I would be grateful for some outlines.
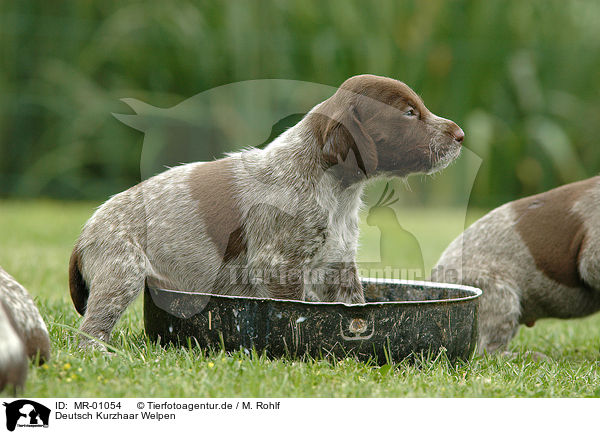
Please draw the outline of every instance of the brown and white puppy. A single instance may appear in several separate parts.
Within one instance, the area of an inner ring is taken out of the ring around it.
[[[446,166],[459,155],[464,133],[455,123],[432,114],[417,95],[405,84],[389,78],[364,75],[350,78],[328,99],[315,107],[298,123],[261,150],[251,148],[216,161],[187,164],[167,170],[113,197],[98,209],[85,226],[72,254],[70,262],[70,291],[77,311],[85,315],[81,328],[83,332],[106,341],[121,314],[143,289],[146,281],[167,288],[247,296],[302,300],[306,298],[349,303],[363,303],[364,298],[355,263],[358,234],[358,214],[364,182],[379,175],[404,177],[413,173],[432,173]]]
[[[443,253],[434,270],[432,280],[476,286],[483,290],[479,314],[479,352],[492,352],[503,349],[514,336],[520,324],[531,326],[540,318],[570,318],[586,316],[600,310],[600,206],[600,176],[565,185],[547,192],[510,202],[490,212],[465,230]]]
[[[27,357],[34,358],[39,354],[40,362],[49,359],[50,353],[50,342],[47,329],[43,320],[33,301],[25,289],[0,267],[0,390],[9,385],[19,388],[24,385],[28,368]]]

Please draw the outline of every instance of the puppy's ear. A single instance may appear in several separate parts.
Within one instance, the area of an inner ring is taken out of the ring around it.
[[[323,156],[326,163],[332,166],[346,160],[350,151],[353,151],[359,169],[363,172],[365,176],[372,175],[377,168],[378,160],[376,147],[374,142],[367,132],[360,120],[356,106],[352,104],[348,109],[328,121],[324,134]]]

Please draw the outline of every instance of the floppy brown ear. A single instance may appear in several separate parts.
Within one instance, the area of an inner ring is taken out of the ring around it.
[[[353,151],[359,169],[367,176],[373,174],[377,167],[378,162],[376,146],[374,142],[365,129],[359,118],[355,105],[351,105],[348,109],[334,119],[330,119],[325,130],[324,136],[323,155],[325,161],[330,165],[334,165],[347,160],[349,152]]]

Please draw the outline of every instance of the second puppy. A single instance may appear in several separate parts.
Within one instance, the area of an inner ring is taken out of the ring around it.
[[[574,318],[589,315],[600,310],[600,176],[562,186],[547,192],[510,202],[490,212],[465,230],[443,253],[432,274],[432,280],[476,286],[482,289],[479,317],[479,352],[493,352],[504,349],[522,324],[532,326],[539,318]]]

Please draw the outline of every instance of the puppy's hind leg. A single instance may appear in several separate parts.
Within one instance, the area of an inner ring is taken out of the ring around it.
[[[80,330],[84,333],[105,342],[109,341],[113,328],[128,306],[134,301],[144,288],[147,271],[147,259],[143,253],[131,245],[129,250],[125,255],[122,250],[114,255],[105,254],[91,262],[93,273],[82,273],[90,275],[89,288],[89,293],[83,321]],[[81,336],[79,343],[81,348],[92,346],[104,349],[103,345],[95,342],[86,336]],[[85,267],[88,268],[88,261],[85,257]]]
[[[481,288],[483,292],[480,303],[479,314],[479,327],[478,354],[489,353],[493,353],[505,349],[510,341],[515,335],[519,326],[519,320],[521,312],[519,296],[513,286],[497,279],[487,279],[485,282],[479,281],[472,284]]]
[[[508,344],[513,338],[517,332],[522,320],[522,310],[520,293],[515,284],[504,281],[494,279],[483,283],[479,286],[483,292],[480,304],[479,319],[479,329],[478,354],[487,354],[497,353],[503,357],[513,360],[519,357],[530,358],[535,361],[545,360],[549,357],[542,353],[534,351],[527,351],[520,353],[506,351]]]

